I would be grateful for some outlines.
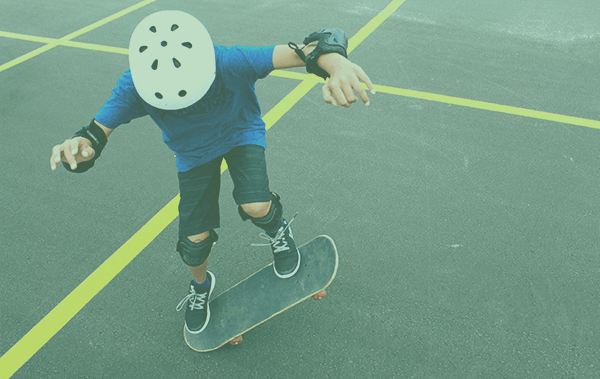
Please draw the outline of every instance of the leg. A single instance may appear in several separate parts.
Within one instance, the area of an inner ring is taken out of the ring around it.
[[[217,233],[212,230],[211,231],[188,237],[181,237],[178,242],[177,249],[182,259],[186,264],[194,279],[190,283],[188,295],[178,304],[177,310],[186,309],[185,322],[186,328],[189,333],[196,334],[202,332],[208,324],[210,319],[210,307],[209,305],[210,297],[215,286],[215,277],[211,272],[207,271],[208,256],[213,245],[218,238]],[[195,242],[190,239],[196,240],[200,242]]]
[[[200,266],[196,267],[192,267],[188,266],[188,268],[192,276],[196,282],[197,283],[204,283],[206,280],[206,276],[208,259],[206,259],[204,263]]]
[[[264,230],[269,235],[273,237],[275,236],[283,224],[283,207],[281,203],[280,198],[277,194],[271,192],[271,200],[267,202],[241,204],[238,209],[239,214],[244,221],[250,220],[257,226]]]
[[[296,273],[300,265],[300,254],[294,243],[292,231],[283,218],[283,208],[278,195],[270,192],[266,166],[265,149],[259,146],[248,145],[236,148],[225,155],[234,185],[234,199],[239,206],[238,211],[243,220],[252,220],[253,224],[263,229],[267,234],[262,237],[268,240],[274,255],[274,270],[276,275],[282,278],[289,278]]]
[[[252,218],[256,219],[265,217],[269,212],[271,208],[272,200],[267,202],[252,203],[246,204],[241,204],[240,206],[245,213]]]
[[[188,237],[188,241],[198,243],[207,238],[209,230],[215,229],[220,226],[219,197],[221,178],[220,169],[222,156],[204,165],[185,172],[178,172],[180,194],[179,211],[179,237]]]
[[[208,257],[214,244],[217,240],[218,236],[214,229],[220,226],[218,197],[219,196],[221,175],[220,174],[222,157],[186,172],[178,172],[180,192],[181,196],[179,206],[179,238],[176,246],[176,250],[194,278],[189,284],[188,293],[177,306],[177,310],[186,310],[185,317],[185,324],[188,332],[194,334],[202,332],[208,324],[210,319],[210,297],[215,286],[215,276],[207,269]]]
[[[196,283],[204,283],[206,279],[206,271],[207,269],[208,257],[203,264],[199,266],[195,267],[187,266],[190,272]],[[193,236],[187,236],[188,240],[195,243],[199,243],[206,239],[210,236],[210,232],[206,232]]]
[[[214,160],[203,166],[195,168],[189,171],[178,173],[181,197],[179,205],[179,238],[176,249],[180,254],[197,283],[202,283],[206,278],[206,260],[211,247],[218,237],[214,231],[220,224],[219,210],[220,172],[222,157]]]
[[[218,239],[217,233],[213,230],[190,237],[180,237],[177,246],[177,251],[193,276],[197,283],[203,283],[206,279],[207,260],[213,245]]]
[[[253,223],[263,229],[268,234],[276,234],[283,222],[282,206],[278,195],[270,192],[267,171],[265,149],[259,146],[249,145],[235,148],[225,156],[234,185],[233,197],[239,206],[238,210],[243,220],[251,219]]]
[[[301,255],[295,244],[294,237],[290,225],[293,220],[289,223],[282,218],[283,208],[279,196],[273,193],[271,202],[266,203],[262,203],[261,211],[253,214],[262,217],[256,218],[246,212],[245,209],[254,210],[258,208],[255,204],[241,204],[238,210],[243,220],[251,219],[254,224],[264,230],[266,234],[260,236],[268,241],[274,255],[274,263],[273,267],[276,275],[283,279],[291,277],[296,274],[300,267]],[[268,205],[269,207],[267,212],[262,207],[266,208]]]
[[[233,197],[238,205],[244,204],[248,206],[248,212],[255,213],[268,212],[268,208],[265,203],[271,202],[271,193],[269,189],[269,182],[267,172],[265,153],[265,148],[254,145],[246,145],[235,148],[225,155],[225,159],[228,165],[230,174],[234,184]]]

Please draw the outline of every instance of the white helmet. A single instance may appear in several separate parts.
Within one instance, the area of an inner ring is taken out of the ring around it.
[[[184,12],[171,10],[153,13],[142,20],[136,27],[131,36],[129,47],[129,60],[132,78],[135,88],[144,101],[156,108],[170,110],[186,108],[201,99],[209,89],[216,77],[216,67],[214,49],[211,37],[202,23],[193,16]]]

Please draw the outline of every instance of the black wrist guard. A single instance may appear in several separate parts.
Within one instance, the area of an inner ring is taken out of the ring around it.
[[[304,39],[303,44],[306,45],[312,43],[310,42],[318,41],[316,48],[312,52],[306,55],[295,43],[291,42],[287,45],[295,51],[298,56],[305,62],[307,72],[312,73],[325,79],[329,78],[330,75],[324,70],[317,65],[318,58],[322,55],[335,52],[347,58],[348,39],[346,35],[342,30],[333,28],[335,29],[325,29],[314,32]]]
[[[87,171],[94,166],[95,162],[101,155],[101,153],[107,143],[107,137],[103,130],[92,120],[90,124],[77,131],[73,137],[82,137],[90,140],[95,153],[93,158],[88,161],[79,162],[76,169],[72,170],[69,164],[63,161],[63,165],[69,172],[82,173]]]

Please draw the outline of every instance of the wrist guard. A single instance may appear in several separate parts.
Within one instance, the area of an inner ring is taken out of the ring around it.
[[[100,156],[102,151],[107,143],[107,137],[103,130],[92,120],[90,124],[77,131],[72,138],[78,137],[82,137],[90,140],[95,155],[90,160],[79,162],[76,169],[72,170],[69,164],[63,161],[63,165],[69,172],[82,173],[87,171],[94,166],[95,162]]]
[[[324,79],[331,77],[328,73],[317,65],[318,58],[322,55],[335,52],[347,58],[348,39],[346,35],[342,30],[333,28],[335,29],[325,29],[314,32],[304,39],[303,44],[307,45],[314,41],[318,41],[316,48],[312,52],[306,55],[295,43],[291,42],[287,45],[295,51],[298,56],[305,62],[307,72],[312,73]]]

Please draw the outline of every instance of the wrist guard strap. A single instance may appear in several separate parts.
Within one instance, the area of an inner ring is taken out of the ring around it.
[[[102,129],[92,120],[90,124],[77,131],[72,138],[81,137],[88,139],[91,143],[95,153],[93,158],[88,161],[79,162],[76,169],[72,170],[69,164],[63,161],[63,165],[69,172],[82,173],[87,171],[94,166],[96,160],[100,157],[102,152],[108,141],[106,135]]]
[[[312,52],[306,55],[295,43],[291,42],[287,45],[295,51],[300,58],[305,61],[306,69],[308,73],[313,73],[321,78],[326,79],[330,77],[328,73],[317,65],[318,58],[322,55],[335,52],[347,58],[348,39],[346,35],[342,30],[334,28],[335,29],[325,29],[314,32],[304,39],[303,44],[306,45],[312,43],[310,42],[318,41],[316,48]]]

